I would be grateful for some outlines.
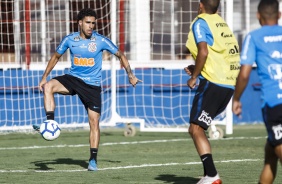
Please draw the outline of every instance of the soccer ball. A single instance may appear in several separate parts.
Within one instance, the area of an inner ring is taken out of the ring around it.
[[[51,141],[57,139],[59,137],[61,129],[59,127],[58,123],[56,121],[52,120],[47,120],[43,122],[40,127],[40,133],[45,140]]]

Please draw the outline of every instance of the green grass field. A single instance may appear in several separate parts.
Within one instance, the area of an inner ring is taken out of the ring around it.
[[[203,173],[202,165],[194,147],[192,140],[187,133],[155,133],[137,132],[137,135],[133,137],[123,137],[123,129],[113,129],[103,128],[101,131],[101,139],[98,157],[99,172],[88,172],[86,169],[88,165],[89,152],[88,137],[88,131],[62,131],[60,136],[57,140],[48,142],[41,138],[39,134],[11,133],[13,134],[0,135],[0,184],[7,183],[11,184],[20,183],[30,184],[31,183],[54,183],[62,184],[66,183],[83,184],[91,183],[100,184],[182,184],[195,184]],[[224,139],[211,141],[215,163],[224,184],[256,184],[263,165],[263,151],[266,135],[265,129],[263,125],[240,125],[234,126],[234,134],[230,135],[226,135]],[[278,175],[275,182],[277,184],[282,183],[281,166],[278,167]]]

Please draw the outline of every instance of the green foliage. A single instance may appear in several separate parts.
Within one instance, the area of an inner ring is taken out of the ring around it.
[[[123,129],[107,129],[105,128],[101,130],[101,140],[98,155],[98,166],[100,170],[97,172],[90,172],[86,171],[89,156],[88,131],[70,131],[62,130],[60,137],[54,141],[46,141],[37,134],[29,134],[19,133],[0,135],[0,183],[29,183],[54,183],[62,184],[66,183],[85,184],[89,183],[102,184],[159,184],[163,183],[176,184],[195,184],[203,173],[203,168],[190,136],[186,133],[155,133],[137,132],[137,135],[133,137],[123,137]],[[217,169],[224,183],[231,184],[256,184],[263,165],[263,149],[266,138],[266,132],[263,125],[235,125],[233,135],[226,135],[224,139],[220,140],[211,140],[213,155]],[[282,176],[278,174],[275,183],[282,183]],[[279,164],[278,173],[281,173],[281,168]]]

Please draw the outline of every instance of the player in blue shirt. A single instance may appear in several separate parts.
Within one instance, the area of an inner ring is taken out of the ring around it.
[[[279,3],[277,0],[261,0],[258,6],[258,10],[257,17],[262,27],[249,33],[244,40],[241,56],[241,67],[235,88],[235,94],[234,94],[232,110],[236,115],[240,116],[242,112],[242,105],[240,101],[240,98],[248,82],[250,73],[254,62],[256,63],[258,73],[262,87],[262,111],[265,125],[267,130],[268,136],[265,148],[265,156],[264,167],[260,176],[259,184],[268,184],[273,183],[276,175],[278,159],[282,165],[282,26],[278,26],[278,19],[280,18]]]
[[[102,56],[104,49],[119,58],[121,64],[125,69],[128,75],[129,81],[134,87],[137,83],[142,81],[135,77],[131,70],[129,63],[126,57],[122,52],[118,50],[117,46],[112,43],[112,41],[94,31],[95,23],[97,17],[95,11],[91,9],[82,9],[78,14],[78,23],[80,27],[80,31],[66,36],[62,41],[49,61],[39,86],[40,90],[44,92],[44,106],[46,113],[47,119],[54,120],[54,113],[55,107],[54,94],[57,93],[65,95],[78,95],[87,110],[89,120],[90,130],[89,140],[90,146],[90,155],[88,171],[97,171],[97,155],[100,137],[99,121],[101,110],[101,80],[102,60]],[[70,50],[71,58],[71,67],[69,73],[61,76],[56,77],[47,82],[47,77],[59,60],[61,56],[65,53],[68,48]]]

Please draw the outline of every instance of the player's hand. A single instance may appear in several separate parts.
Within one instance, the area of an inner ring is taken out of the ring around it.
[[[234,100],[233,99],[232,108],[233,113],[239,117],[241,117],[242,109],[242,105],[240,101]]]
[[[42,91],[43,93],[44,87],[44,86],[47,82],[46,78],[43,78],[39,84],[39,88],[41,92]]]
[[[184,70],[190,77],[192,75],[195,68],[195,65],[190,65],[186,67],[185,66]]]
[[[134,87],[138,84],[136,83],[143,82],[143,81],[138,79],[136,76],[132,75],[133,76],[129,76],[129,81],[132,85]]]
[[[192,88],[191,89],[195,88],[197,80],[197,78],[193,78],[191,77],[187,82],[188,87]]]

